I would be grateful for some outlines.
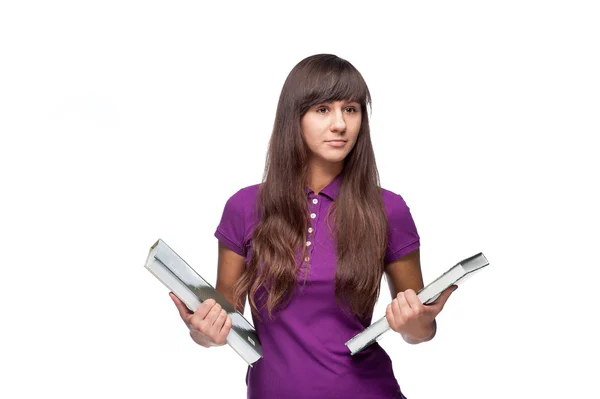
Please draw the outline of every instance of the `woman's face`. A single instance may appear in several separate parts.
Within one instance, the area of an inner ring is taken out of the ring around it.
[[[322,103],[310,108],[301,120],[301,124],[304,138],[311,152],[311,160],[324,161],[334,163],[342,162],[354,146],[361,126],[361,108],[359,102],[339,101],[334,102]]]

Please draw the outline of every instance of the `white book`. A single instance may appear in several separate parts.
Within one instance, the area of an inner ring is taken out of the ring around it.
[[[156,243],[151,246],[146,262],[145,267],[172,292],[192,311],[196,311],[200,304],[210,298],[214,299],[228,314],[232,319],[232,327],[227,337],[227,342],[250,366],[262,357],[262,347],[255,330],[251,323],[220,293],[205,280],[160,238]]]
[[[417,292],[417,295],[421,302],[426,305],[436,300],[443,291],[450,286],[462,283],[472,276],[478,271],[490,263],[481,252],[458,263],[432,282]],[[391,328],[385,316],[380,319],[345,343],[353,355],[359,352],[380,339],[383,334]]]

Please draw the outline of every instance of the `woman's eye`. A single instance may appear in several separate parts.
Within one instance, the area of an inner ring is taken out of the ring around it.
[[[327,112],[327,108],[323,107],[319,108],[317,110],[318,113],[323,113]]]
[[[357,112],[355,111],[357,110],[353,107],[346,107],[346,112],[351,113]]]

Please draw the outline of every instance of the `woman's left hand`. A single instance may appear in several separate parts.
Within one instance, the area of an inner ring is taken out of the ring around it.
[[[456,290],[457,286],[453,285],[442,292],[438,298],[432,303],[424,306],[419,299],[415,291],[411,289],[399,293],[386,308],[386,318],[391,328],[402,335],[407,342],[412,343],[424,342],[432,338],[435,333],[435,326],[434,322],[436,317],[441,311],[452,292]]]

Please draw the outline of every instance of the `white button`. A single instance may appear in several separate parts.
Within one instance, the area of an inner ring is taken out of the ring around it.
[[[316,214],[315,213],[311,213],[310,217],[313,219],[317,218],[316,217]]]
[[[318,198],[317,200],[316,198],[312,200],[313,204],[317,204],[318,202]]]
[[[306,244],[306,246],[310,246],[311,245],[311,241],[307,241]]]
[[[311,233],[315,230],[311,227],[309,227],[308,230],[309,233]]]
[[[311,259],[310,258],[309,256],[306,256],[304,260],[307,262]]]

